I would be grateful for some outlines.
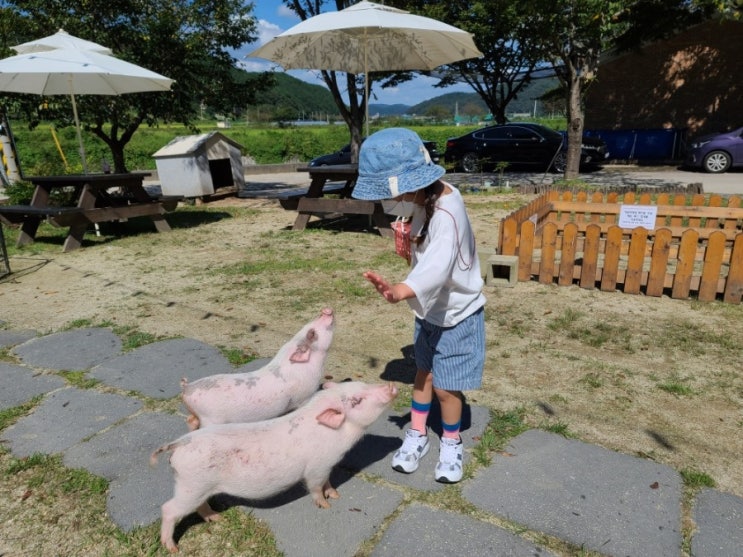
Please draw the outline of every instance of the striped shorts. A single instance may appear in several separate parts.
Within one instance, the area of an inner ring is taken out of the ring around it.
[[[484,308],[480,309],[452,327],[439,327],[416,317],[414,336],[414,349],[416,365],[419,370],[429,371],[433,372],[433,387],[440,389],[458,391],[478,389],[481,387],[485,350]]]

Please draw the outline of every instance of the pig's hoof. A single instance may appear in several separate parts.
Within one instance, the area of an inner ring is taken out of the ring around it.
[[[328,501],[323,499],[323,500],[316,501],[316,503],[319,508],[323,508],[326,509],[331,508],[331,504],[327,502]]]
[[[205,502],[197,508],[197,512],[205,522],[213,522],[218,520],[222,517],[216,512]]]
[[[329,498],[335,499],[339,499],[341,497],[340,496],[336,489],[335,489],[331,487],[325,490],[325,496]]]
[[[163,541],[163,543],[168,551],[171,553],[177,553],[179,550],[177,545],[172,540],[170,541]]]

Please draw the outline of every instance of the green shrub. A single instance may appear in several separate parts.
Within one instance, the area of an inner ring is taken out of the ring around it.
[[[34,187],[32,183],[24,181],[19,181],[5,187],[5,192],[9,199],[9,203],[15,205],[25,205],[29,204],[32,198]]]

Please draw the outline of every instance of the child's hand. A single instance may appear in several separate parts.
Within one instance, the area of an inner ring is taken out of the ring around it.
[[[392,286],[381,276],[371,271],[368,271],[362,274],[367,280],[373,284],[376,289],[388,302],[393,303],[400,301],[396,299],[392,290]]]
[[[390,303],[396,303],[406,299],[415,298],[415,292],[404,283],[399,283],[392,285],[379,275],[370,271],[368,271],[362,274],[367,280],[373,284],[378,292]]]

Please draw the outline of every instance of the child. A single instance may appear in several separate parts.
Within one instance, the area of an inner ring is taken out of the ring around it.
[[[382,200],[387,212],[410,218],[411,270],[404,282],[392,283],[370,270],[363,275],[389,303],[406,300],[415,314],[414,348],[417,371],[414,384],[410,426],[400,449],[392,457],[392,468],[403,473],[413,473],[430,447],[426,424],[434,393],[440,403],[443,433],[440,442],[439,461],[435,469],[435,481],[453,483],[461,480],[463,472],[463,446],[459,435],[463,402],[462,390],[480,389],[484,360],[484,304],[483,285],[474,237],[461,195],[455,187],[441,180],[446,169],[434,164],[417,134],[404,128],[390,128],[371,134],[362,145],[359,156],[359,174],[352,197],[367,200]]]

